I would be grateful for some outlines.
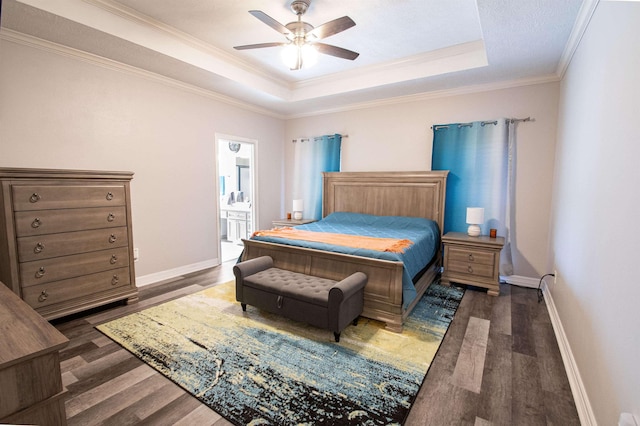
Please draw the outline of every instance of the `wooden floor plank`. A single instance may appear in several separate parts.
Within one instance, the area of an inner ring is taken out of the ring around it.
[[[452,378],[452,383],[457,386],[475,393],[479,393],[481,389],[488,340],[490,321],[474,317],[471,317],[468,324]]]
[[[530,309],[524,304],[512,302],[511,308],[512,314],[513,351],[522,354],[535,357],[536,356],[534,339],[532,327],[532,319],[530,315]]]
[[[512,354],[511,350],[512,344],[512,336],[503,334],[490,332],[487,347],[487,351],[484,370],[480,404],[478,414],[479,417],[497,425],[509,425],[514,424],[511,411],[512,399]]]
[[[146,378],[116,394],[97,402],[87,409],[80,411],[74,416],[69,419],[69,426],[78,425],[85,425],[102,423],[108,421],[118,413],[156,391],[167,384],[167,379],[158,374],[154,374]]]
[[[157,410],[154,410],[150,415],[144,416],[139,424],[142,425],[171,425],[193,412],[201,404],[197,399],[183,391],[175,385],[171,394],[169,394],[164,405]],[[150,410],[144,410],[149,414]],[[172,397],[177,394],[177,398]]]
[[[197,425],[208,426],[212,426],[224,418],[206,406],[200,405],[193,411],[175,423],[174,426],[190,426]]]
[[[546,416],[544,410],[544,394],[540,385],[539,376],[539,366],[536,358],[514,351],[512,354],[512,420],[518,424],[525,425],[546,425]]]
[[[185,395],[187,393],[165,377],[161,377],[158,373],[158,378],[163,379],[158,382],[159,387],[154,387],[151,392],[144,395],[140,398],[133,401],[124,408],[104,420],[103,424],[112,425],[137,425],[142,424],[143,420],[150,424],[149,418],[160,411],[168,404]],[[158,424],[162,424],[161,418],[157,415]],[[165,421],[164,424],[172,424]]]
[[[134,385],[154,374],[155,370],[145,364],[140,366],[126,373],[118,376],[97,386],[80,393],[78,392],[72,393],[72,397],[65,402],[67,417],[72,417],[83,411],[112,396],[125,390],[129,387]]]
[[[512,334],[511,324],[512,320],[511,315],[511,290],[509,285],[505,284],[500,284],[500,295],[496,298],[490,318],[491,324],[491,332],[504,334],[508,335]]]

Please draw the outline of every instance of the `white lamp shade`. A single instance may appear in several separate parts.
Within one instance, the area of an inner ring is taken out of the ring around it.
[[[302,219],[303,205],[303,200],[301,199],[296,199],[294,200],[293,201],[293,215],[294,219],[298,220]]]
[[[484,223],[484,208],[478,207],[468,207],[466,217],[466,223],[471,224],[480,225]]]
[[[474,237],[480,236],[481,230],[480,225],[484,223],[484,208],[476,207],[467,208],[466,222],[470,225],[468,228],[468,235]]]

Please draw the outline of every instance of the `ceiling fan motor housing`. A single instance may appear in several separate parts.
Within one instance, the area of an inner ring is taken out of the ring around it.
[[[287,24],[285,26],[291,33],[287,38],[294,42],[297,39],[301,39],[305,41],[306,34],[315,28],[312,25],[306,22],[300,21],[295,21]]]
[[[301,15],[305,13],[309,7],[311,2],[311,0],[293,0],[291,4],[291,8],[296,15]]]

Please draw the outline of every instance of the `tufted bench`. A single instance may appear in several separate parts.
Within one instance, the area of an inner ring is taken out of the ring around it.
[[[357,272],[340,281],[336,281],[277,268],[273,267],[273,260],[269,255],[237,263],[233,269],[236,280],[236,298],[240,303],[244,312],[248,304],[270,312],[279,314],[293,320],[304,322],[317,327],[327,329],[334,332],[335,341],[339,342],[341,331],[350,323],[357,324],[358,317],[362,313],[364,302],[364,288],[368,278],[363,272]]]

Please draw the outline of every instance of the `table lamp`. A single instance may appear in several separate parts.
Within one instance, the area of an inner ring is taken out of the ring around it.
[[[481,229],[479,225],[484,224],[484,208],[478,207],[467,207],[466,222],[469,226],[467,232],[469,236],[476,237],[481,234]]]

